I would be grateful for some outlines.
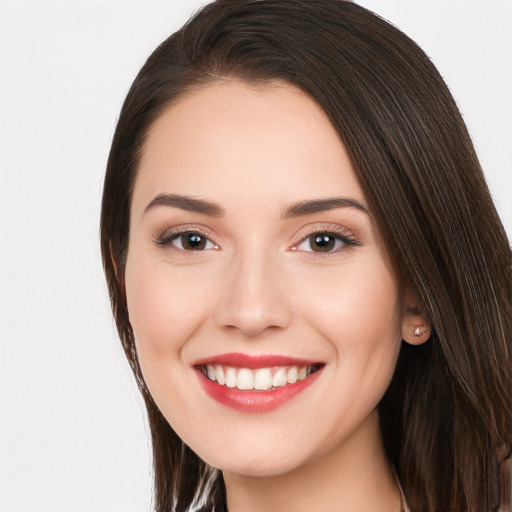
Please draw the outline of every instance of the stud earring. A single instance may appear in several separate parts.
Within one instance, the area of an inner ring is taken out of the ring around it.
[[[425,327],[419,327],[419,326],[414,329],[414,335],[418,337],[422,336],[427,330],[427,328]]]

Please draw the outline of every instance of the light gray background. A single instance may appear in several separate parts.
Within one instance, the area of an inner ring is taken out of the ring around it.
[[[110,313],[98,249],[98,223],[103,174],[111,137],[123,97],[142,63],[156,45],[179,26],[202,1],[195,0],[51,1],[0,0],[0,487],[1,512],[149,511],[151,487],[149,445],[142,404],[121,349]],[[512,0],[363,0],[359,2],[396,24],[420,44],[440,69],[463,111],[507,231],[512,235]]]

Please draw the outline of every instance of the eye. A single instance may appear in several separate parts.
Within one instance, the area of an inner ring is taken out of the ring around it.
[[[299,243],[296,248],[301,251],[323,253],[328,253],[337,252],[347,245],[359,245],[356,241],[340,234],[329,232],[315,232]]]
[[[172,233],[166,236],[162,239],[158,241],[158,245],[172,245],[178,249],[188,251],[201,251],[219,248],[218,246],[200,232],[192,231],[185,231],[187,232]]]

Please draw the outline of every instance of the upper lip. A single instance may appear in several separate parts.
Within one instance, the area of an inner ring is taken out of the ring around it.
[[[198,360],[194,364],[194,366],[220,365],[225,366],[253,369],[277,366],[294,366],[303,367],[321,364],[319,360],[309,360],[281,355],[265,354],[226,353]]]

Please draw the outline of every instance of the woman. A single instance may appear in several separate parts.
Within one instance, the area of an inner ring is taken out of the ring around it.
[[[341,0],[219,0],[207,6],[154,51],[138,75],[123,106],[110,153],[104,190],[101,233],[103,259],[120,337],[146,403],[152,435],[156,510],[273,510],[492,511],[499,504],[498,467],[511,450],[511,258],[506,236],[493,206],[468,133],[449,91],[425,54],[407,36],[363,8]]]

